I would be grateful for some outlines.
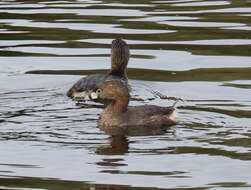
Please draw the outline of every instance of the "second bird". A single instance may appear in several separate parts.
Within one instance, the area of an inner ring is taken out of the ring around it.
[[[67,95],[69,97],[75,99],[86,99],[88,100],[90,96],[90,92],[92,92],[96,90],[98,85],[103,82],[107,80],[117,79],[120,80],[127,82],[127,77],[126,70],[130,55],[129,48],[129,47],[126,42],[121,39],[116,39],[112,41],[111,54],[111,67],[110,71],[106,74],[95,74],[84,77],[79,80],[68,90]]]

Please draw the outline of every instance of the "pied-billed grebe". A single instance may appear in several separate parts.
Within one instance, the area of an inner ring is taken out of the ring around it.
[[[128,63],[130,54],[129,51],[129,47],[126,42],[121,39],[116,39],[112,41],[111,54],[111,70],[106,74],[99,74],[89,75],[80,79],[68,90],[67,95],[67,96],[72,98],[75,99],[89,99],[90,92],[97,89],[97,85],[107,80],[115,79],[119,79],[127,82],[126,68]]]
[[[175,117],[175,111],[174,107],[162,107],[154,105],[130,106],[128,107],[130,97],[128,88],[126,84],[119,80],[112,80],[110,81],[106,81],[99,85],[97,91],[90,94],[92,99],[100,99],[104,100],[108,103],[103,111],[100,116],[98,123],[100,128],[110,133],[113,133],[114,129],[118,131],[114,133],[123,131],[126,132],[140,129],[145,130],[153,130],[172,125],[176,124]]]

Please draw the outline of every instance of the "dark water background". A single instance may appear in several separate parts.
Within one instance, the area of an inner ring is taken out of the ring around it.
[[[143,0],[134,1],[90,0],[55,1],[31,0],[1,0],[0,5],[0,189],[48,189],[52,190],[73,189],[98,189],[111,188],[115,189],[160,188],[181,190],[185,189],[196,190],[251,190],[251,0]],[[179,97],[185,101],[178,104],[179,124],[169,129],[163,134],[156,135],[130,136],[126,138],[111,138],[97,128],[96,122],[101,109],[77,105],[65,96],[67,89],[82,75],[99,72],[110,67],[110,44],[113,38],[123,38],[130,44],[131,56],[129,67],[129,75],[134,95],[138,95],[138,99],[130,103],[134,105],[143,104],[170,105]],[[168,99],[159,98],[154,91],[167,95]]]

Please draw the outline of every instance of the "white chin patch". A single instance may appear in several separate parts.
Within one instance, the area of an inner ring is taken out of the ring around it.
[[[91,96],[91,99],[98,99],[98,97],[97,93],[93,92],[92,92],[90,96]]]
[[[77,99],[82,100],[90,100],[88,93],[84,91],[85,92],[81,92],[75,93],[74,92],[73,99],[79,100]]]
[[[176,110],[174,110],[169,117],[171,120],[176,121],[177,115],[178,115]]]
[[[90,100],[88,93],[84,98],[84,100]]]

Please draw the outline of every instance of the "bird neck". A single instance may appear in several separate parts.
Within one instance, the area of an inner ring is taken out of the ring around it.
[[[114,75],[121,76],[126,78],[126,68],[129,61],[129,47],[125,45],[121,44],[118,45],[114,46],[113,45],[111,52],[111,69],[109,73],[109,74]]]
[[[116,114],[126,112],[128,107],[129,101],[129,97],[125,96],[121,97],[117,99],[109,104],[108,105],[105,109],[104,112],[107,113]]]
[[[115,66],[113,67],[112,67],[108,74],[111,75],[113,75],[121,77],[127,79],[126,68],[123,68]]]

